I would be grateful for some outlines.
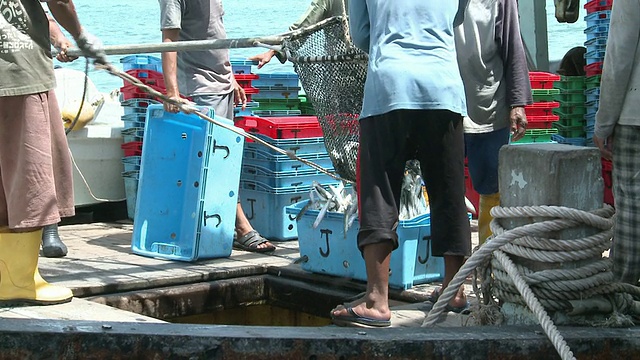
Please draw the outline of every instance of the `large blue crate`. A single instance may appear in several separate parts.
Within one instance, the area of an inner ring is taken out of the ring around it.
[[[226,257],[231,254],[235,223],[242,150],[245,141],[242,136],[201,119],[197,115],[175,114],[164,112],[162,105],[151,105],[148,111],[149,120],[145,132],[138,195],[135,214],[132,247],[134,253],[147,256],[186,261],[194,261],[200,259]],[[232,121],[215,116],[216,120],[232,126]],[[214,116],[213,112],[205,108],[203,112]]]
[[[592,26],[601,25],[609,25],[610,23],[611,10],[605,10],[601,11],[597,11],[589,14],[584,17],[586,24],[587,29]]]
[[[338,183],[338,181],[324,173],[315,169],[296,171],[274,172],[268,169],[258,166],[245,164],[242,168],[241,175],[241,179],[262,183],[272,188],[281,188],[307,186],[311,186],[314,181],[321,184],[332,183]]]
[[[259,79],[253,81],[253,86],[258,87],[268,87],[272,86],[281,87],[299,87],[299,78],[298,74],[294,73],[281,73],[277,72],[275,73],[259,73]]]
[[[123,65],[123,70],[126,71],[134,69],[140,69],[153,70],[162,73],[162,63],[160,58],[154,56],[146,55],[130,55],[120,59],[120,61]]]
[[[313,169],[314,168],[298,160],[291,159],[286,155],[276,155],[272,154],[268,151],[257,148],[249,147],[245,147],[243,154],[243,164],[259,166],[276,172],[287,171],[297,171]],[[310,153],[298,155],[302,159],[310,161],[326,169],[333,169],[333,164],[326,150],[324,152],[314,153]]]
[[[595,38],[608,38],[609,29],[609,25],[607,24],[600,24],[598,25],[594,25],[586,28],[584,31],[587,37],[587,41],[589,41]]]
[[[319,210],[307,210],[300,218],[297,225],[300,256],[305,257],[305,261],[301,263],[301,268],[312,272],[350,278],[363,281],[367,280],[365,265],[361,254],[357,246],[357,235],[359,227],[357,218],[345,235],[344,228],[344,214],[338,213],[327,213],[317,228],[313,229],[313,224],[319,214]],[[399,241],[399,247],[391,253],[389,281],[389,287],[407,289],[414,285],[442,280],[444,276],[444,261],[442,257],[435,257],[430,254],[430,214],[424,214],[409,220],[400,220],[397,230]],[[286,213],[295,218],[308,201],[301,201],[286,208]]]
[[[121,133],[123,137],[123,143],[125,143],[137,141],[143,141],[144,131],[144,127],[139,128],[137,127],[129,127],[131,128],[126,128],[121,131]]]
[[[268,187],[264,187],[252,182],[241,180],[239,197],[244,212],[247,218],[255,229],[264,237],[273,241],[288,241],[298,239],[297,224],[294,217],[286,212],[286,207],[302,200],[309,198],[311,187],[288,188],[272,189]]]
[[[134,128],[145,128],[146,124],[146,113],[133,113],[121,116],[121,120],[124,122],[124,127],[125,129]]]

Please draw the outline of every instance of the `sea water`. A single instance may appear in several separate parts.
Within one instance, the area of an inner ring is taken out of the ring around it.
[[[105,45],[141,44],[161,43],[160,16],[158,0],[113,0],[107,1],[85,0],[74,0],[82,24],[92,33],[101,39]],[[223,2],[225,13],[224,20],[229,38],[239,38],[274,35],[286,32],[288,27],[305,11],[311,0],[228,0]],[[586,26],[583,19],[586,14],[582,6],[579,22],[572,24],[560,24],[555,20],[553,0],[547,0],[549,50],[550,60],[559,60],[572,47],[582,45],[587,38],[583,31]],[[122,80],[99,70],[91,70],[89,76],[101,92],[109,92],[122,86]],[[266,51],[261,48],[230,49],[231,58],[243,58]],[[291,63],[281,64],[274,58],[271,63],[260,70],[264,72],[293,71]],[[84,60],[79,59],[69,64],[55,64],[78,70],[84,70]],[[120,56],[109,56],[109,61],[119,65]]]

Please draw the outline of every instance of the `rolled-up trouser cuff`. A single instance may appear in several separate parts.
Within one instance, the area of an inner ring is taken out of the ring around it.
[[[399,245],[398,242],[398,236],[395,230],[383,229],[374,229],[370,230],[363,230],[359,231],[357,239],[358,247],[362,254],[365,246],[373,244],[377,244],[385,242],[391,242],[393,246],[392,250],[397,249]]]

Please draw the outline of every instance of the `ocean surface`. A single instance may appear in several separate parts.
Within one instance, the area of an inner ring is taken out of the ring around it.
[[[113,0],[107,1],[85,0],[74,0],[80,19],[84,27],[101,39],[105,45],[143,44],[161,43],[161,37],[158,0]],[[238,38],[274,35],[286,32],[290,24],[301,15],[309,4],[310,0],[228,0],[223,2],[225,13],[224,21],[229,38]],[[553,0],[547,0],[549,50],[550,60],[559,60],[572,47],[582,45],[587,38],[583,32],[585,25],[583,19],[586,14],[583,7],[579,22],[572,24],[560,24],[555,20]],[[96,86],[101,92],[109,92],[122,86],[121,80],[99,70],[91,70],[89,76]],[[231,59],[244,59],[249,56],[263,52],[263,48],[251,48],[247,49],[230,49]],[[294,71],[290,64],[281,64],[275,59],[259,72]],[[55,64],[78,70],[84,70],[84,59],[79,59],[69,64]],[[109,60],[118,65],[120,56],[110,56]]]

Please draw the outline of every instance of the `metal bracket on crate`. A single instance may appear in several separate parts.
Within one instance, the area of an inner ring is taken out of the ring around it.
[[[204,213],[204,226],[207,226],[207,219],[214,218],[215,218],[219,221],[218,222],[215,226],[215,227],[219,227],[222,221],[221,218],[222,217],[218,214],[207,215],[206,210]]]
[[[321,236],[321,238],[323,234],[325,236],[326,246],[326,252],[321,248],[319,248],[320,255],[325,258],[329,256],[330,252],[329,235],[333,233],[330,229],[320,229]]]
[[[216,141],[214,138],[213,147],[213,153],[217,152],[216,151],[216,149],[222,149],[226,151],[226,155],[222,158],[226,159],[230,154],[230,151],[228,146],[220,146],[216,145]]]
[[[426,257],[423,259],[421,255],[418,255],[418,260],[420,264],[426,264],[429,259],[430,255],[430,249],[429,251],[430,246],[431,236],[425,236],[421,239],[427,241],[426,252]]]

